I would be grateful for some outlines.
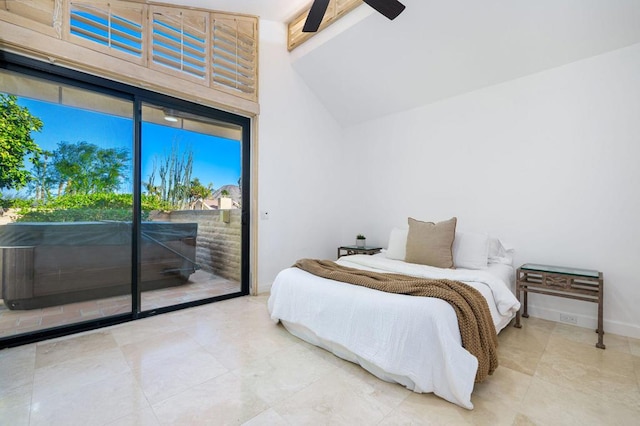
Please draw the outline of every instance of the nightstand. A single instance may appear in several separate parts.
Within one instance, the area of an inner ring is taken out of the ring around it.
[[[375,254],[380,253],[382,247],[376,247],[366,246],[362,247],[354,246],[339,246],[338,249],[338,253],[337,258],[348,255],[363,254],[371,255]]]
[[[520,293],[523,292],[522,317],[526,318],[529,316],[527,310],[528,292],[598,303],[598,323],[597,327],[598,341],[595,346],[602,349],[606,349],[603,340],[603,273],[598,271],[556,266],[532,264],[523,264],[516,272],[516,298],[520,301]],[[520,319],[521,315],[519,309],[516,315],[515,328],[521,328]]]

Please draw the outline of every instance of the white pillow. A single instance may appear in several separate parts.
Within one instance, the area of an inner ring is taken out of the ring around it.
[[[488,268],[489,239],[488,235],[480,233],[464,232],[456,232],[452,248],[454,265],[456,268],[477,269],[484,269]]]
[[[386,257],[392,259],[400,260],[404,261],[406,256],[406,249],[408,230],[409,229],[393,228],[390,234],[389,240],[388,247],[385,253]]]
[[[514,250],[511,248],[505,248],[499,239],[490,236],[489,241],[489,246],[488,263],[493,264],[498,264],[513,265],[513,256]]]

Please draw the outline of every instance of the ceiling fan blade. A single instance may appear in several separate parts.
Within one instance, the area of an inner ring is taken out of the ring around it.
[[[395,19],[405,8],[403,4],[396,0],[362,0],[367,4],[386,17],[391,20]]]
[[[316,32],[318,29],[322,21],[330,0],[315,0],[311,7],[303,28],[301,32]]]

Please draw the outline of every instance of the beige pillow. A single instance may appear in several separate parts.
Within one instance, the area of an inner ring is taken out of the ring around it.
[[[449,220],[436,223],[419,221],[412,218],[408,218],[409,229],[407,239],[406,254],[405,258],[406,262],[426,265],[443,268],[454,268],[452,252],[452,247],[455,236],[455,230],[458,218],[454,217]]]

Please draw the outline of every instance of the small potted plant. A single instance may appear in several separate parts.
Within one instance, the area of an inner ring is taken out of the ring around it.
[[[366,245],[366,238],[364,235],[360,234],[358,234],[356,238],[356,246],[360,248],[364,248]]]

